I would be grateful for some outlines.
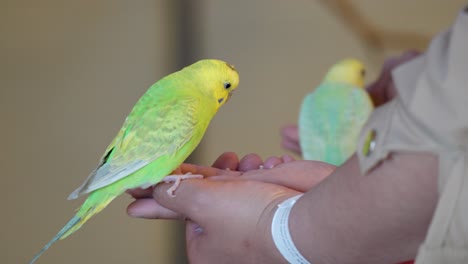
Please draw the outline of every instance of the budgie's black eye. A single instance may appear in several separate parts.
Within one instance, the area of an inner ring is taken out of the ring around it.
[[[366,73],[365,69],[362,69],[361,72],[361,76],[364,77]]]
[[[226,82],[225,81],[224,86],[225,89],[229,89],[231,87],[231,83],[230,82]]]

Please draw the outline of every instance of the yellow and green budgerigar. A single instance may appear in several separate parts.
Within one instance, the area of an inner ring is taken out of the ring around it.
[[[216,60],[202,60],[193,64],[163,78],[151,86],[132,109],[119,132],[105,151],[96,169],[92,172],[84,183],[70,195],[68,199],[74,199],[84,194],[90,194],[74,216],[58,233],[33,259],[30,263],[34,263],[53,243],[70,235],[80,228],[86,221],[106,207],[113,199],[127,190],[138,187],[145,188],[156,184],[173,171],[186,159],[200,142],[211,120],[219,109],[230,97],[233,90],[239,85],[239,76],[234,67],[224,61]]]
[[[307,160],[316,160],[332,164],[338,166],[345,162],[355,151],[359,134],[363,126],[373,110],[373,104],[367,92],[363,89],[364,83],[365,69],[363,64],[359,61],[355,59],[344,59],[336,64],[329,70],[321,84],[311,93],[305,97],[301,106],[298,123],[299,135],[299,141],[302,152],[303,158]]]

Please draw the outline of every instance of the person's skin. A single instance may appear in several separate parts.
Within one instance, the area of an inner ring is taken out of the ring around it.
[[[132,190],[128,192],[137,199],[127,209],[128,214],[134,217],[161,219],[191,219],[186,221],[186,235],[188,256],[191,263],[279,263],[282,258],[276,250],[270,237],[270,224],[262,223],[255,224],[257,220],[264,219],[263,215],[273,213],[277,203],[287,198],[308,190],[326,178],[336,167],[322,162],[296,161],[290,156],[276,157],[271,157],[264,161],[256,154],[250,154],[239,160],[235,153],[229,152],[222,154],[215,162],[212,167],[206,167],[188,164],[182,164],[179,173],[185,173],[202,174],[210,180],[207,186],[204,179],[191,185],[182,184],[176,192],[176,196],[171,202],[181,199],[189,199],[190,202],[184,200],[180,206],[188,205],[187,210],[171,210],[161,205],[161,201],[155,200],[153,196],[165,196],[163,189],[155,188]],[[225,221],[225,209],[235,216],[230,218],[231,223]],[[233,242],[225,249],[223,244],[213,238]],[[265,167],[272,163],[276,164],[274,169],[258,169],[261,164]],[[260,256],[254,252],[268,252]],[[237,257],[241,255],[248,258],[242,260]],[[191,197],[184,197],[184,194],[196,195]],[[216,244],[223,245],[223,248],[216,248]],[[312,176],[307,171],[315,171]],[[218,234],[215,236],[207,236],[207,234]],[[207,205],[211,210],[203,209]],[[285,177],[289,172],[292,177]],[[234,196],[239,199],[229,199]],[[235,245],[240,242],[243,246]],[[248,208],[249,203],[254,206]],[[207,255],[203,252],[212,252]],[[197,188],[209,188],[204,190]]]
[[[249,154],[239,160],[236,153],[231,152],[225,152],[215,161],[211,167],[200,166],[192,164],[184,164],[178,169],[177,174],[191,173],[203,175],[211,180],[222,181],[248,180],[265,182],[283,186],[299,192],[306,192],[332,173],[335,168],[335,166],[326,163],[305,161],[296,161],[293,157],[286,155],[279,157],[270,157],[264,161],[256,154]],[[146,189],[135,189],[126,191],[137,200],[130,204],[128,208],[129,215],[137,217],[148,218],[155,218],[162,213],[160,210],[165,210],[164,213],[167,217],[175,219],[182,216],[159,206],[153,198],[154,186]],[[311,169],[315,172],[313,177],[304,172]],[[274,167],[276,171],[275,175],[270,175],[271,170],[266,169]],[[294,174],[294,177],[284,177],[280,174]],[[262,165],[265,169],[259,169]],[[284,164],[292,162],[295,164]]]
[[[176,192],[176,198],[169,197],[166,192],[170,185],[161,183],[153,189],[130,191],[137,200],[128,207],[128,214],[135,217],[173,219],[187,218],[187,242],[188,256],[191,263],[286,263],[272,241],[270,229],[272,217],[278,203],[301,192],[306,192],[293,207],[290,217],[290,230],[294,243],[303,255],[313,263],[395,263],[414,258],[428,228],[437,200],[437,158],[430,154],[418,153],[394,153],[367,175],[361,175],[355,155],[343,165],[335,169],[331,165],[310,161],[292,161],[288,158],[271,158],[263,162],[257,155],[251,155],[239,160],[235,154],[227,153],[219,157],[213,166],[227,170],[184,164],[179,171],[204,174],[208,179],[184,181]],[[388,83],[385,83],[384,92],[375,93],[382,96],[388,96]],[[262,165],[273,164],[273,168],[256,170]]]

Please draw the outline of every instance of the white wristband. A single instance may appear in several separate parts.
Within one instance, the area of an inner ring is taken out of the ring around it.
[[[289,220],[289,215],[292,208],[295,203],[302,195],[302,194],[295,196],[288,199],[279,204],[277,209],[273,217],[271,229],[273,240],[277,248],[284,258],[291,264],[310,264],[310,262],[303,257],[294,244],[291,237],[288,224]]]

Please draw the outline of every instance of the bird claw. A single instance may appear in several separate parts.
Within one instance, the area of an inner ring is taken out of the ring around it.
[[[191,174],[190,172],[183,175],[169,175],[163,178],[162,181],[166,182],[164,183],[174,182],[174,184],[167,190],[167,194],[171,197],[176,197],[175,192],[176,190],[179,186],[182,180],[191,179],[202,179],[203,177],[203,175],[195,174]]]

